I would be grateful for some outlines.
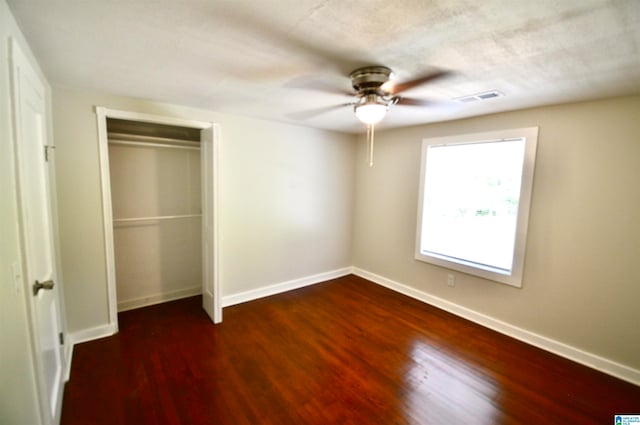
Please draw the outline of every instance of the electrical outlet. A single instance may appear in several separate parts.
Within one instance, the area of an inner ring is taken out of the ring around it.
[[[448,274],[447,277],[447,286],[451,287],[455,287],[455,275],[453,274]]]

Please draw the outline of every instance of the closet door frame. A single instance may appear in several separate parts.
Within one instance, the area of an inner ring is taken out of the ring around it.
[[[107,126],[107,119],[110,118],[169,125],[200,129],[203,137],[211,138],[203,142],[208,143],[212,150],[213,161],[206,162],[211,165],[211,170],[203,170],[202,175],[207,175],[211,177],[210,195],[214,201],[210,211],[203,210],[203,214],[210,214],[213,225],[213,255],[207,259],[210,263],[211,276],[213,289],[213,306],[209,309],[205,308],[208,314],[213,310],[212,320],[216,323],[222,322],[222,308],[220,300],[219,245],[219,215],[218,211],[219,187],[219,136],[218,125],[211,122],[192,120],[119,110],[97,106],[95,111],[97,116],[100,166],[103,215],[103,224],[105,239],[105,255],[107,283],[109,326],[114,333],[118,331],[115,255],[114,244],[111,191]],[[206,181],[202,181],[203,193],[208,186]]]

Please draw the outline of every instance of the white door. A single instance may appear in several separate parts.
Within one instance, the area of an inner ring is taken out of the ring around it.
[[[201,204],[202,208],[202,249],[203,307],[214,323],[220,323],[222,319],[222,312],[217,282],[217,277],[219,272],[218,263],[219,248],[216,246],[218,221],[216,192],[214,188],[217,183],[217,145],[218,141],[217,132],[216,124],[201,131],[201,168],[202,176],[201,180],[202,194]]]
[[[12,39],[11,51],[13,78],[13,103],[18,182],[18,191],[25,270],[32,327],[32,339],[35,351],[36,373],[38,380],[39,396],[44,424],[58,424],[60,417],[63,383],[63,354],[59,297],[60,293],[56,284],[55,256],[49,188],[49,171],[46,156],[52,156],[47,143],[47,131],[45,87],[17,43]]]

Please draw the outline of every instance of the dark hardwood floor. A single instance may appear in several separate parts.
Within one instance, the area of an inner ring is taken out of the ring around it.
[[[75,346],[71,378],[65,389],[62,425],[127,424],[445,424],[614,424],[614,413],[640,414],[640,388],[535,348],[351,275],[347,277],[224,309],[224,324],[213,326],[200,307],[200,297],[196,297],[123,313],[119,316],[120,334]]]

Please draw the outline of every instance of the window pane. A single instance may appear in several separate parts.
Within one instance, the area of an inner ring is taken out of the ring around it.
[[[451,145],[433,145],[428,147],[424,185],[420,250],[422,254],[432,255],[478,267],[491,269],[499,273],[510,274],[512,268],[525,146],[525,138]]]

